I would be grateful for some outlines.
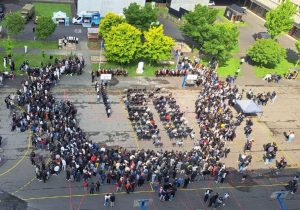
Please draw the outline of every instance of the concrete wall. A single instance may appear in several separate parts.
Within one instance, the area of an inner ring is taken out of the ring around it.
[[[142,6],[145,6],[145,0],[78,0],[77,9],[77,14],[78,14],[83,11],[99,11],[102,17],[106,15],[108,12],[112,12],[118,14],[124,13],[123,12],[123,8],[129,7],[130,3],[134,3],[134,2]]]
[[[199,4],[204,5],[208,5],[209,1],[210,0],[172,0],[170,7],[175,10],[178,11],[180,10],[180,7],[188,11],[190,11],[194,10],[195,5]]]

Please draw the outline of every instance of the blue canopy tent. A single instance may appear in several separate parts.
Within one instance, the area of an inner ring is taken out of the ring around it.
[[[235,105],[238,110],[241,111],[246,114],[254,114],[261,113],[263,112],[261,108],[252,100],[235,100]]]

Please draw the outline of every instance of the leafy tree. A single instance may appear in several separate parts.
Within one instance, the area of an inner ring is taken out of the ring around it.
[[[292,27],[294,22],[293,17],[296,14],[297,10],[296,6],[289,0],[284,1],[286,2],[281,3],[278,7],[273,10],[271,10],[267,13],[266,17],[266,21],[265,25],[268,31],[268,32],[273,39],[275,38],[282,33],[285,33],[289,31]]]
[[[140,51],[141,47],[141,31],[133,26],[127,23],[122,23],[120,24],[112,27],[111,30],[105,39],[105,57],[110,61],[121,63],[121,64],[128,63],[137,58],[137,53]]]
[[[35,33],[38,39],[42,39],[43,40],[50,36],[56,30],[56,26],[57,26],[53,21],[51,17],[46,16],[42,16],[38,18],[38,22],[36,28]]]
[[[279,43],[274,40],[270,39],[261,39],[257,41],[256,41],[253,46],[249,49],[247,53],[255,63],[256,63],[263,66],[275,66],[283,60],[286,56],[286,51]]]
[[[297,50],[298,55],[300,55],[300,40],[298,40],[295,44],[295,46]]]
[[[212,25],[213,25],[217,18],[218,10],[204,6],[203,6],[199,4],[197,6],[196,4],[194,11],[192,11],[184,15],[184,19],[185,21],[181,29],[185,35],[186,35],[190,37],[201,46],[203,45],[204,41],[204,37],[208,31],[208,28]]]
[[[150,4],[146,4],[144,8],[136,3],[131,3],[128,7],[123,9],[123,12],[125,16],[126,21],[130,24],[134,26],[142,31],[148,30],[150,28],[151,24],[152,23],[157,22],[158,18],[156,9],[153,9],[151,5]]]
[[[13,13],[11,12],[6,14],[4,19],[3,22],[3,27],[6,29],[9,36],[13,35],[17,35],[18,34],[24,29],[25,21],[22,17],[20,13],[15,12]]]
[[[231,56],[230,52],[237,46],[239,33],[237,29],[237,27],[230,23],[218,23],[220,24],[216,24],[209,27],[207,33],[204,37],[205,41],[203,45],[203,51],[208,54],[217,58],[218,61],[224,62]]]
[[[4,42],[4,46],[6,55],[10,55],[12,53],[13,45],[13,41],[10,39],[6,39]]]
[[[163,30],[163,26],[161,25],[158,27],[151,27],[148,31],[144,32],[144,38],[145,40],[143,46],[143,57],[151,62],[155,62],[161,60],[166,60],[170,58],[171,58],[171,49],[173,45],[174,47],[174,41],[171,37],[165,36]]]
[[[114,13],[107,13],[104,19],[101,20],[99,27],[99,36],[103,37],[104,38],[110,31],[113,26],[116,26],[126,21],[125,20],[122,16],[120,16]]]
[[[298,66],[300,59],[299,61],[300,51],[300,41],[298,40],[295,44],[295,46],[297,50],[298,56],[298,60],[296,64],[296,66]]]

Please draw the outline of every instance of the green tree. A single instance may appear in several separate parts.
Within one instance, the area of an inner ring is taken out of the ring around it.
[[[50,36],[56,30],[56,26],[57,26],[53,21],[51,17],[45,16],[40,16],[38,19],[38,24],[37,22],[35,33],[38,39],[40,39],[44,40]]]
[[[4,42],[4,46],[6,55],[10,55],[12,53],[13,45],[13,41],[10,39],[6,39]]]
[[[162,25],[158,27],[151,27],[148,31],[144,32],[144,38],[145,40],[143,44],[143,57],[151,62],[156,62],[162,60],[166,60],[171,58],[171,49],[173,45],[174,47],[174,41],[171,37],[165,36],[163,31],[163,27]]]
[[[11,12],[6,14],[4,19],[3,22],[3,26],[6,30],[9,36],[16,35],[18,34],[24,29],[25,21],[22,17],[20,13],[15,12],[13,13]]]
[[[144,8],[136,3],[131,3],[128,7],[123,9],[123,12],[125,16],[126,21],[130,24],[134,26],[142,31],[148,30],[150,28],[151,24],[157,22],[158,19],[157,14],[157,10],[152,8],[153,7],[149,4],[146,4]]]
[[[298,40],[295,44],[295,46],[297,50],[298,58],[298,62],[297,60],[296,66],[298,66],[298,64],[300,60],[299,61],[300,51],[300,41]]]
[[[239,31],[238,33],[237,27],[230,23],[219,23],[209,27],[207,32],[204,37],[205,41],[203,45],[203,51],[208,54],[217,58],[217,60],[221,62],[225,62],[231,55],[231,51],[235,48],[237,47],[238,43]]]
[[[249,49],[248,49],[247,53],[255,63],[259,64],[258,65],[270,67],[275,66],[283,60],[286,56],[286,51],[279,43],[274,40],[270,39],[261,39],[257,41],[256,41],[253,46]]]
[[[268,32],[273,39],[275,38],[282,33],[285,33],[289,31],[292,27],[294,22],[293,17],[296,14],[297,10],[296,6],[289,0],[284,1],[286,2],[281,3],[278,7],[274,9],[269,11],[266,16],[266,21],[265,25],[267,29]]]
[[[184,15],[184,20],[185,20],[183,25],[181,28],[184,34],[190,37],[201,46],[203,45],[204,41],[204,37],[208,31],[208,28],[212,25],[213,25],[217,18],[218,10],[204,6],[203,6],[199,4],[195,6],[194,11],[192,11]]]
[[[122,23],[120,24],[112,27],[111,30],[108,35],[105,39],[105,57],[110,61],[117,62],[123,64],[128,63],[137,58],[137,55],[141,48],[141,31],[133,26],[127,23]]]
[[[107,13],[105,17],[101,21],[99,27],[99,32],[98,32],[101,37],[105,38],[105,37],[110,31],[113,26],[116,26],[120,24],[125,22],[125,19],[121,16],[118,15],[114,13]]]

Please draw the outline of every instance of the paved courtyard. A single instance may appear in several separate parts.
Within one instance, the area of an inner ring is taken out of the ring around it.
[[[231,150],[229,157],[223,160],[231,171],[225,184],[216,184],[212,178],[205,180],[199,180],[189,185],[188,189],[179,189],[173,202],[159,202],[158,193],[154,191],[154,186],[148,183],[130,195],[123,192],[117,193],[116,209],[132,210],[134,200],[145,198],[153,199],[153,203],[147,209],[162,210],[167,209],[184,210],[209,209],[203,202],[203,195],[206,188],[211,188],[221,194],[229,192],[231,197],[224,209],[245,209],[249,210],[280,209],[278,202],[269,198],[272,192],[282,190],[284,185],[297,173],[299,173],[300,158],[300,113],[299,109],[300,97],[300,88],[299,81],[283,81],[278,84],[269,84],[253,76],[253,72],[248,74],[251,69],[242,66],[243,76],[236,81],[239,89],[251,90],[255,93],[276,91],[277,99],[263,108],[264,114],[254,118],[254,127],[252,136],[255,141],[251,154],[254,158],[248,169],[249,176],[245,182],[241,181],[242,175],[237,172],[238,157],[243,151],[245,136],[243,132],[244,123],[237,130],[237,136],[234,141],[227,143]],[[159,119],[158,114],[150,101],[149,106],[160,129],[163,144],[163,148],[155,148],[151,141],[139,141],[133,129],[123,102],[123,90],[130,88],[149,88],[160,87],[164,88],[172,93],[188,121],[188,125],[194,129],[197,140],[199,129],[195,118],[194,105],[200,88],[181,88],[182,78],[147,78],[143,77],[131,78],[118,78],[116,85],[109,87],[108,92],[112,107],[112,116],[108,120],[103,103],[97,104],[95,91],[90,81],[90,63],[87,62],[87,66],[82,76],[64,76],[60,82],[52,91],[56,98],[62,100],[69,100],[74,103],[78,111],[77,118],[82,129],[89,135],[91,140],[107,146],[119,146],[129,149],[138,149],[171,150],[190,151],[194,146],[194,142],[189,138],[185,139],[183,147],[173,146]],[[84,194],[82,183],[71,183],[66,181],[64,172],[59,176],[53,176],[45,183],[40,182],[35,178],[34,167],[30,165],[29,156],[31,146],[28,140],[30,136],[28,132],[20,133],[10,131],[11,113],[5,107],[4,99],[8,94],[15,93],[21,80],[20,78],[0,88],[0,134],[4,137],[0,154],[1,158],[0,169],[0,210],[14,209],[10,206],[12,202],[22,210],[27,202],[29,209],[54,210],[95,210],[106,209],[103,205],[105,193],[114,191],[114,185],[102,185],[99,193],[92,195]],[[270,142],[276,142],[279,146],[278,158],[286,156],[289,168],[277,175],[270,173],[270,168],[275,165],[265,165],[263,161],[263,145]],[[246,18],[250,22],[245,28],[241,28],[241,36],[240,47],[242,56],[254,40],[249,34],[263,31],[263,23],[255,16],[249,13]],[[288,209],[299,210],[299,192],[294,195],[290,195],[284,200]],[[296,132],[296,140],[288,144],[284,139],[283,132],[291,129]],[[285,37],[281,37],[280,42],[287,48],[293,49],[293,41]],[[92,52],[85,53],[84,49],[79,49],[87,61]],[[63,30],[50,38],[55,40],[64,34]],[[48,156],[46,151],[37,151],[41,155]],[[30,23],[26,29],[29,33],[31,27]],[[180,39],[184,38],[179,34],[175,34]],[[84,32],[77,36],[83,36]],[[172,34],[174,29],[170,29]]]
[[[224,160],[231,171],[226,184],[215,184],[213,180],[200,180],[190,185],[188,189],[179,190],[175,201],[163,203],[158,202],[157,193],[153,192],[153,186],[149,185],[137,188],[137,192],[130,195],[122,193],[117,194],[117,208],[132,209],[134,199],[149,198],[155,200],[150,209],[206,209],[201,199],[205,188],[211,187],[220,192],[228,192],[233,196],[225,209],[253,209],[257,204],[257,209],[267,208],[274,209],[279,209],[277,202],[269,198],[270,194],[274,191],[283,189],[283,185],[298,171],[300,143],[297,139],[289,144],[284,141],[282,132],[292,128],[296,133],[296,137],[300,136],[299,128],[298,105],[300,99],[299,88],[296,84],[289,86],[274,85],[263,87],[250,86],[240,87],[246,90],[252,89],[254,93],[274,90],[279,94],[274,104],[269,104],[264,108],[264,114],[260,117],[255,118],[253,137],[255,141],[252,154],[254,159],[249,168],[250,179],[246,183],[241,183],[241,174],[236,172],[238,157],[242,150],[245,139],[242,129],[243,125],[238,128],[237,137],[233,142],[228,143],[231,148],[228,158]],[[128,78],[120,78],[118,84],[109,88],[108,92],[112,105],[112,117],[107,119],[103,104],[96,104],[94,88],[89,81],[89,73],[85,72],[82,77],[74,76],[64,76],[60,84],[53,89],[54,96],[59,99],[72,101],[78,110],[79,125],[90,135],[92,140],[111,146],[120,146],[130,149],[155,149],[151,141],[138,141],[135,133],[132,128],[122,100],[124,88],[141,87],[141,83],[150,87],[158,86],[163,87],[172,92],[190,125],[197,133],[198,129],[194,112],[194,102],[199,91],[197,88],[177,88],[180,82],[177,78],[173,79],[142,79],[138,81]],[[70,205],[75,209],[102,209],[103,196],[104,192],[112,192],[114,187],[110,185],[104,185],[99,194],[91,195],[84,195],[81,184],[65,182],[64,174],[54,177],[44,184],[35,179],[34,168],[30,165],[27,150],[27,133],[15,133],[9,132],[9,113],[1,102],[1,133],[5,134],[2,152],[4,161],[0,169],[0,177],[1,189],[14,194],[18,197],[25,200],[31,207],[39,209],[71,209]],[[262,145],[274,141],[278,142],[280,152],[277,157],[286,156],[290,168],[278,176],[269,175],[269,167],[263,163],[262,158],[263,154]],[[190,150],[193,146],[192,139],[186,139],[183,147],[173,147],[165,131],[161,127],[162,139],[165,146],[161,149]],[[296,209],[299,195],[297,194],[289,197],[286,201],[288,209]],[[1,89],[0,95],[2,99],[8,94],[14,92],[13,88]],[[153,107],[152,113],[156,112]]]

